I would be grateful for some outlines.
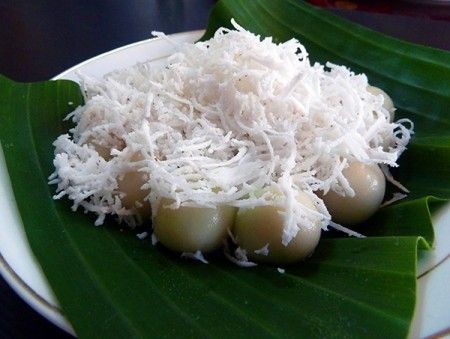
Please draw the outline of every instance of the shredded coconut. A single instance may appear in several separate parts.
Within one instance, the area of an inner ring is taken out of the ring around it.
[[[394,179],[394,178],[390,172],[388,167],[385,165],[381,165],[380,167],[387,181],[389,182],[401,190],[406,193],[409,193],[410,191],[398,181]]]
[[[365,236],[359,233],[345,227],[332,221],[330,221],[328,225],[336,230],[346,233],[350,236],[356,237],[359,238],[365,238]]]
[[[193,253],[191,252],[185,252],[181,253],[181,257],[195,260],[199,261],[205,264],[207,264],[209,263],[204,257],[201,251],[197,251]]]
[[[262,38],[247,31],[233,21],[234,30],[220,28],[209,41],[179,45],[172,41],[178,50],[161,67],[142,63],[131,68],[113,72],[100,79],[80,75],[86,103],[66,116],[76,125],[55,141],[55,173],[50,176],[49,183],[57,185],[55,200],[65,196],[73,201],[73,211],[80,207],[97,215],[96,225],[103,224],[106,215],[114,215],[130,225],[140,224],[141,220],[135,210],[123,207],[124,192],[120,191],[118,181],[129,169],[148,174],[148,180],[141,188],[150,192],[145,199],[155,209],[160,198],[172,199],[174,208],[182,206],[213,207],[220,205],[247,207],[270,205],[282,208],[284,221],[283,244],[287,245],[296,235],[300,227],[328,227],[330,216],[323,202],[313,193],[320,190],[326,193],[331,189],[343,195],[355,194],[341,171],[351,162],[376,163],[395,167],[399,155],[404,151],[412,133],[412,124],[407,118],[392,123],[380,97],[367,92],[368,80],[364,74],[356,74],[346,67],[333,64],[311,64],[304,46],[296,38],[276,45],[271,38]],[[318,210],[309,209],[295,199],[297,191],[307,192]],[[143,158],[137,162],[132,159],[139,153]],[[169,41],[163,33],[154,33]],[[232,257],[241,264],[247,262]]]
[[[385,207],[394,203],[407,197],[407,195],[402,193],[396,192],[397,193],[393,193],[393,197],[390,199],[384,202],[380,205],[380,209],[382,207]]]
[[[227,229],[227,233],[229,237],[229,238],[232,242],[232,243],[236,245],[237,243],[236,239],[232,232],[228,227]]]
[[[137,237],[141,240],[145,239],[148,235],[148,232],[144,232],[136,234]]]
[[[267,256],[269,253],[269,243],[266,244],[266,245],[259,249],[255,250],[254,251],[255,254],[264,255],[262,256]]]
[[[155,233],[152,233],[151,238],[151,242],[154,247],[159,241]]]
[[[236,248],[233,255],[230,252],[229,248],[227,244],[225,244],[223,253],[227,259],[238,266],[248,268],[257,266],[257,263],[248,260],[247,255],[245,250],[239,247]]]

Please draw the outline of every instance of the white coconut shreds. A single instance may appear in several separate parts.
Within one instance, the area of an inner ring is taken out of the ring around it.
[[[230,249],[225,242],[223,252],[226,258],[231,262],[240,267],[243,267],[248,268],[257,266],[257,263],[248,260],[247,254],[245,249],[238,247],[234,250],[233,254],[230,253]]]
[[[311,64],[305,49],[295,38],[277,45],[271,38],[262,38],[245,30],[233,21],[235,30],[220,28],[211,40],[178,46],[177,52],[168,58],[165,66],[152,66],[148,63],[139,64],[131,68],[113,72],[100,79],[81,76],[86,102],[66,117],[75,123],[75,127],[55,141],[55,171],[49,182],[57,185],[57,199],[66,196],[72,200],[74,211],[80,206],[99,215],[95,224],[101,224],[108,213],[132,225],[140,222],[134,209],[127,209],[122,204],[123,193],[118,190],[118,178],[131,169],[149,174],[149,179],[141,188],[151,191],[147,198],[155,212],[158,199],[165,197],[174,201],[171,207],[230,205],[240,207],[272,205],[284,208],[284,223],[283,244],[289,243],[300,227],[316,227],[317,221],[324,230],[330,222],[330,216],[322,201],[313,192],[332,190],[352,196],[354,192],[341,172],[352,161],[382,164],[395,167],[399,155],[404,151],[412,132],[411,121],[389,122],[389,112],[382,106],[384,97],[367,92],[368,80],[364,74],[355,74],[345,66]],[[295,198],[298,191],[306,192],[318,208],[314,211],[299,203]]]
[[[394,203],[407,197],[407,195],[399,192],[394,192],[392,198],[384,202],[380,205],[380,208],[388,206]]]
[[[149,232],[144,232],[136,234],[137,238],[139,238],[141,240],[145,239],[146,237],[147,239],[148,233]]]
[[[266,245],[259,249],[255,250],[254,251],[255,254],[266,256],[269,254],[269,243],[266,244]]]
[[[201,251],[197,251],[195,252],[185,252],[181,253],[181,257],[184,258],[195,260],[199,261],[205,264],[207,264],[209,263],[204,257],[202,252]]]
[[[151,235],[151,242],[153,246],[157,246],[156,245],[159,241],[157,237],[153,232]]]

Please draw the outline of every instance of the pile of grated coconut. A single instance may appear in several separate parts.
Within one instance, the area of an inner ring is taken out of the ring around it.
[[[76,109],[66,118],[74,121],[75,127],[55,141],[55,171],[50,178],[50,183],[57,184],[57,199],[66,196],[72,200],[74,211],[81,205],[85,210],[98,214],[96,225],[102,224],[106,215],[111,214],[132,225],[142,222],[134,210],[122,206],[123,193],[118,190],[118,179],[133,166],[135,170],[148,173],[148,180],[142,188],[150,191],[146,198],[154,210],[159,198],[169,198],[174,201],[171,207],[232,205],[238,207],[265,205],[279,206],[285,209],[283,243],[287,244],[296,234],[300,226],[308,227],[319,222],[324,230],[330,224],[330,216],[323,202],[314,192],[332,190],[352,196],[353,191],[342,172],[348,163],[354,161],[396,167],[399,155],[404,151],[412,132],[409,120],[389,121],[390,114],[383,106],[383,97],[367,92],[368,80],[364,74],[355,74],[347,68],[329,63],[311,65],[306,49],[295,39],[276,45],[270,37],[262,39],[232,22],[235,30],[220,28],[211,40],[178,46],[177,52],[168,58],[164,66],[155,66],[145,63],[110,73],[100,80],[81,75],[81,84],[85,92],[85,105]],[[306,192],[318,209],[314,211],[297,202],[295,197],[297,190]],[[93,140],[109,150],[111,156],[106,159],[89,143]],[[132,159],[138,151],[143,155],[137,162]]]

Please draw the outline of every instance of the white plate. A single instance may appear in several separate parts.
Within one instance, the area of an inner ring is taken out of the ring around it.
[[[0,147],[0,214],[2,218],[0,225],[0,273],[16,292],[33,308],[53,323],[70,333],[74,334],[73,329],[61,312],[56,299],[45,277],[28,244],[12,190],[10,181],[6,168],[3,152]],[[450,313],[447,308],[450,303],[450,259],[450,239],[450,203],[435,216],[436,228],[436,249],[423,255],[419,262],[418,277],[418,300],[416,314],[411,333],[411,338],[424,337],[443,331],[450,332]],[[166,41],[159,38],[147,40],[116,49],[88,60],[58,75],[53,79],[66,79],[77,80],[76,72],[81,72],[95,77],[99,77],[115,69],[128,67],[136,63],[151,60],[156,63],[161,62],[174,51],[174,46]],[[193,42],[200,38],[203,32],[202,30],[171,35],[170,37],[175,43]]]

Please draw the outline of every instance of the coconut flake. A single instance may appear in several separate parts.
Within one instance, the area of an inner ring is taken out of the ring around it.
[[[388,167],[385,165],[381,165],[380,167],[382,171],[385,176],[386,180],[391,183],[395,186],[401,190],[406,193],[410,193],[410,191],[398,181],[394,179],[394,178],[390,172]]]
[[[311,64],[304,46],[296,38],[276,45],[271,38],[262,38],[247,31],[233,20],[234,31],[221,27],[209,41],[180,45],[161,33],[154,34],[175,45],[177,50],[163,65],[154,66],[143,62],[131,68],[113,72],[100,79],[80,74],[81,84],[85,97],[85,105],[74,110],[65,118],[74,121],[75,127],[55,141],[55,170],[48,182],[57,185],[55,200],[65,196],[72,200],[74,211],[80,206],[85,210],[97,214],[96,225],[103,224],[106,215],[114,215],[133,226],[142,222],[134,211],[122,206],[123,192],[118,191],[118,180],[131,170],[150,174],[148,180],[141,188],[151,192],[145,199],[151,204],[153,215],[157,212],[158,202],[162,197],[174,201],[173,206],[213,207],[224,205],[248,208],[267,205],[278,207],[283,210],[284,228],[282,241],[285,246],[293,239],[301,227],[328,227],[330,216],[324,205],[313,193],[318,190],[326,192],[330,189],[350,196],[353,191],[342,172],[347,163],[357,161],[396,167],[398,157],[405,149],[413,132],[412,122],[404,119],[391,123],[379,97],[367,92],[368,81],[364,74],[356,74],[346,67],[333,64]],[[298,190],[304,191],[317,203],[318,211],[310,210],[295,199]],[[256,197],[255,192],[271,190],[283,193],[280,199],[267,194]],[[110,149],[110,159],[103,159],[100,147]],[[136,153],[142,154],[142,160],[132,161]],[[387,180],[394,181],[384,170]]]
[[[238,266],[246,268],[258,266],[255,262],[249,261],[246,254],[246,250],[239,247],[236,248],[233,255],[231,255],[229,249],[227,245],[226,246],[225,244],[223,253],[227,259]]]
[[[152,233],[151,238],[151,242],[154,247],[159,241],[155,233]]]
[[[266,245],[259,249],[255,250],[254,251],[255,254],[266,256],[269,254],[269,243],[266,244]]]
[[[359,238],[365,238],[365,236],[361,234],[343,226],[334,222],[330,221],[329,226],[337,230],[345,233],[351,236]]]
[[[141,240],[145,239],[148,235],[148,232],[143,232],[141,233],[137,233],[136,236]]]
[[[196,252],[185,252],[181,253],[181,257],[195,260],[199,261],[205,264],[207,264],[209,263],[204,257],[201,251],[197,250]]]
[[[399,193],[400,192],[395,192],[394,194],[393,192],[393,197],[390,199],[384,202],[380,205],[380,209],[382,207],[385,207],[394,203],[407,197],[407,194]]]

